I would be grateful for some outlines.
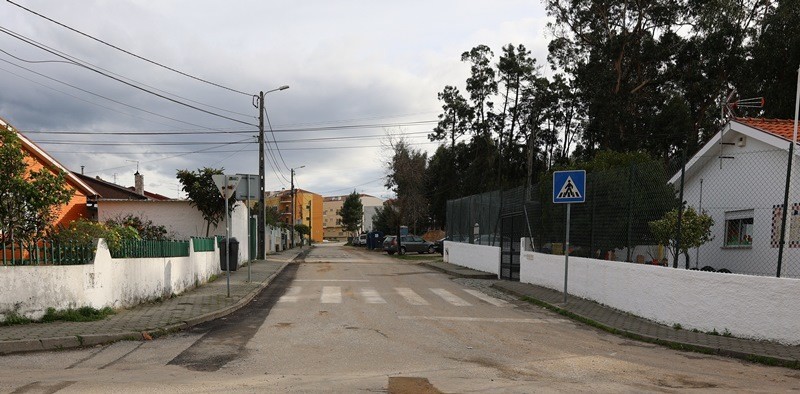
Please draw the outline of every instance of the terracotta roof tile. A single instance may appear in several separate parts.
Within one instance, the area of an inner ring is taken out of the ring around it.
[[[735,118],[736,121],[743,124],[771,134],[778,136],[787,140],[791,140],[793,136],[794,124],[794,120],[784,119],[752,118]]]

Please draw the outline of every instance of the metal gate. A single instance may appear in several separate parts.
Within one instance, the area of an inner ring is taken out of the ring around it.
[[[520,277],[520,252],[521,247],[520,243],[521,237],[525,234],[524,229],[526,225],[523,212],[501,217],[501,228],[500,239],[501,255],[500,278],[515,281],[519,281]]]

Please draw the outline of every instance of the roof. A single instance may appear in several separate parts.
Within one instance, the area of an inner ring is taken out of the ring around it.
[[[328,202],[333,201],[337,201],[344,200],[350,195],[348,194],[349,195],[329,196],[323,197],[324,201]],[[377,198],[375,197],[367,194],[361,193],[360,192],[359,197],[368,197]]]
[[[153,200],[164,201],[168,200],[172,200],[172,198],[156,193],[147,191],[148,190],[144,190],[144,195],[149,198]],[[132,186],[127,188],[128,190],[135,191],[135,187]]]
[[[778,136],[787,140],[791,140],[793,138],[794,128],[794,120],[784,119],[754,118],[736,118],[735,121],[759,130],[765,132]]]
[[[123,186],[119,185],[103,180],[98,177],[96,178],[73,172],[73,174],[89,185],[98,192],[99,196],[104,199],[127,200],[146,200],[147,197],[136,193]]]
[[[0,127],[15,133],[19,139],[23,148],[38,160],[43,165],[50,168],[51,170],[62,171],[65,175],[67,182],[77,189],[86,196],[97,196],[99,193],[76,176],[50,155],[21,133],[9,123],[0,117]]]
[[[719,151],[725,147],[719,143],[734,144],[737,135],[753,138],[777,149],[788,150],[793,134],[794,126],[794,121],[786,119],[752,118],[732,118],[708,141],[686,163],[686,177],[690,179],[693,173],[710,161],[720,156]],[[677,171],[667,183],[674,184],[680,180],[681,171]]]

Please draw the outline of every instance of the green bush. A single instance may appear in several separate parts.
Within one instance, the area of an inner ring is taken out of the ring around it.
[[[71,222],[66,226],[59,227],[53,237],[56,241],[63,242],[88,243],[97,238],[104,238],[110,248],[116,247],[124,240],[135,240],[140,239],[137,230],[131,227],[121,226],[115,223],[105,224],[81,218]]]
[[[170,240],[173,238],[169,235],[165,226],[161,225],[155,225],[151,220],[129,214],[129,215],[106,221],[106,225],[118,228],[134,229],[140,239],[155,240]]]

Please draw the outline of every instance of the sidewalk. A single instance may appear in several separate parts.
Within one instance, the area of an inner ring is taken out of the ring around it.
[[[248,267],[241,267],[236,271],[231,272],[230,287],[231,297],[227,297],[226,272],[222,272],[216,280],[164,301],[145,304],[122,310],[102,320],[90,322],[64,322],[38,323],[9,326],[0,326],[0,355],[19,352],[60,349],[94,345],[129,339],[138,340],[148,335],[152,337],[181,330],[227,315],[244,306],[254,297],[303,250],[297,248],[270,255],[264,260],[257,260],[252,263],[251,281],[247,283]]]
[[[493,282],[492,287],[502,291],[516,295],[552,311],[611,333],[680,350],[687,350],[738,358],[770,365],[777,365],[791,368],[800,369],[800,346],[791,346],[770,342],[728,337],[666,326],[608,307],[592,301],[569,295],[567,305],[563,304],[563,292],[525,283],[498,280]],[[465,270],[472,271],[474,276],[482,273],[448,263],[437,263],[436,269],[457,277],[474,277],[464,275]]]

